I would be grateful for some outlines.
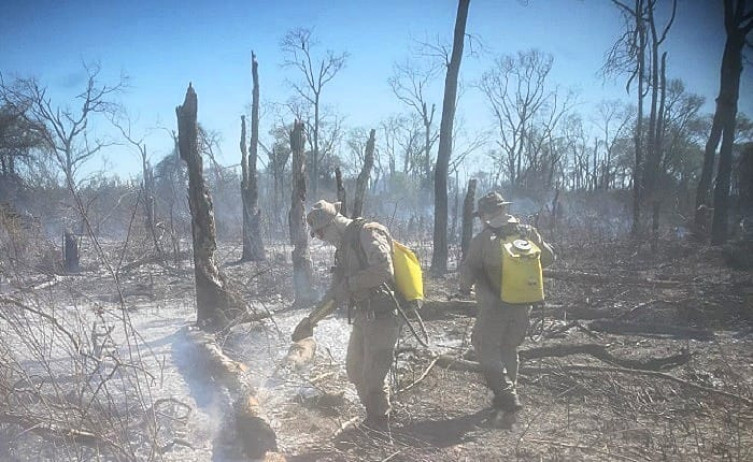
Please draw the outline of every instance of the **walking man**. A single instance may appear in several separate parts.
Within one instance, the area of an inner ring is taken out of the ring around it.
[[[467,256],[461,266],[459,288],[462,295],[470,295],[471,288],[475,285],[475,296],[477,303],[477,317],[472,334],[472,342],[487,385],[494,394],[492,405],[495,410],[512,414],[522,409],[516,388],[518,365],[517,348],[522,344],[527,331],[532,303],[543,300],[543,288],[541,284],[541,268],[552,264],[555,257],[551,247],[544,242],[535,228],[519,223],[518,219],[507,213],[509,204],[500,194],[493,192],[479,199],[476,215],[483,221],[484,229],[471,240]],[[518,262],[503,258],[507,248],[511,254],[520,251],[526,255],[518,259],[525,265],[523,270],[519,269]],[[525,288],[506,281],[510,280],[525,280]],[[511,274],[516,271],[529,272],[525,275]],[[534,263],[533,268],[522,260]],[[514,300],[513,304],[503,300]]]

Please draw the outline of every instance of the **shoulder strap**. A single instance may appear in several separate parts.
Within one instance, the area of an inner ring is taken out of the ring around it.
[[[345,246],[346,246],[356,252],[357,258],[362,269],[368,265],[367,258],[360,242],[360,233],[364,226],[368,223],[367,219],[359,217],[353,220],[347,227],[343,238]]]

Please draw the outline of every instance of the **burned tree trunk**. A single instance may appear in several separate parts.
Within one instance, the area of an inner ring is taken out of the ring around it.
[[[447,270],[448,251],[447,240],[448,208],[448,192],[447,187],[450,157],[452,153],[452,136],[456,106],[459,71],[463,53],[465,34],[470,0],[459,0],[454,32],[452,53],[447,68],[444,90],[442,115],[441,117],[439,143],[434,178],[435,200],[433,242],[433,251],[431,265],[431,272],[436,275],[444,274]]]
[[[64,234],[63,256],[64,264],[64,269],[66,273],[75,273],[80,271],[80,260],[77,237],[69,230],[66,230]]]
[[[226,277],[219,271],[214,254],[216,249],[215,228],[212,200],[202,174],[202,160],[199,152],[197,114],[198,103],[195,91],[189,83],[184,103],[176,108],[178,123],[179,150],[181,158],[186,162],[189,182],[188,197],[189,207],[192,217],[192,232],[196,287],[197,323],[202,329],[214,330],[226,327],[230,320],[244,313],[245,307],[239,295],[229,289]]]
[[[292,251],[293,274],[296,305],[305,305],[314,301],[315,295],[313,288],[313,266],[308,245],[309,241],[305,219],[306,178],[305,165],[305,156],[303,134],[303,122],[296,121],[290,135],[290,145],[293,155],[293,164],[292,168],[293,182],[291,201],[291,207],[288,217],[291,244],[295,245]]]
[[[340,212],[343,216],[347,216],[347,202],[346,191],[343,184],[342,177],[342,173],[339,167],[336,167],[335,170],[337,193],[338,200],[341,204]]]
[[[356,187],[352,217],[359,217],[362,215],[367,185],[374,162],[375,132],[373,128],[370,132],[369,138],[366,145],[365,152],[364,163],[362,169],[357,178],[356,183]]]
[[[157,230],[156,205],[154,179],[154,173],[146,158],[146,145],[143,149],[142,165],[143,181],[145,216],[145,222],[146,230],[152,237],[157,254],[161,256],[163,253],[159,240],[159,234]]]
[[[715,151],[720,141],[719,162],[714,189],[713,200],[714,212],[711,233],[711,243],[715,245],[725,244],[727,237],[730,178],[732,167],[732,152],[735,136],[741,75],[743,67],[743,49],[748,40],[747,36],[753,31],[753,10],[747,8],[744,0],[733,1],[727,0],[724,4],[724,22],[726,38],[721,67],[719,96],[716,100],[716,107],[711,134],[706,147],[702,177],[698,187],[696,207],[707,204],[711,181]]]
[[[245,134],[245,116],[241,117],[242,124],[241,147],[242,158],[241,163],[242,172],[241,185],[241,194],[243,205],[243,242],[242,261],[260,261],[265,260],[265,251],[261,233],[261,212],[258,206],[257,164],[258,152],[258,128],[259,96],[258,65],[255,56],[252,52],[252,68],[253,88],[251,126],[251,137],[248,155],[246,157]]]
[[[473,224],[473,212],[475,200],[475,192],[477,183],[477,179],[470,179],[468,185],[467,192],[465,197],[463,209],[463,220],[462,231],[461,246],[462,258],[464,259],[466,255],[472,238]]]

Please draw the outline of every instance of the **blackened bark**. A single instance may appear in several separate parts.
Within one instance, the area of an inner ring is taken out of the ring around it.
[[[252,53],[252,75],[253,83],[251,129],[251,136],[248,156],[246,156],[245,135],[245,117],[242,117],[241,151],[242,155],[241,166],[242,170],[241,189],[241,194],[243,205],[243,242],[242,261],[261,261],[266,259],[265,250],[261,233],[261,211],[258,206],[257,160],[258,156],[258,134],[259,90],[258,65],[255,54]]]
[[[452,136],[455,114],[459,71],[463,52],[466,26],[470,0],[459,0],[454,33],[452,53],[448,64],[445,82],[438,151],[435,172],[435,210],[433,240],[433,251],[431,267],[432,274],[440,275],[446,273],[448,256],[447,239],[448,215],[448,192],[447,188],[449,163],[452,152]]]
[[[744,216],[753,218],[753,143],[747,143],[742,150],[739,165],[737,169],[737,184],[739,192],[739,212]],[[749,221],[746,226],[753,226]]]
[[[305,217],[306,183],[305,158],[303,127],[302,121],[296,121],[290,135],[290,145],[293,156],[292,174],[293,178],[291,201],[291,207],[288,217],[291,244],[295,245],[291,255],[293,266],[293,274],[296,305],[305,305],[314,301],[315,295],[313,288],[313,267],[309,247],[309,237]]]
[[[70,230],[66,230],[64,234],[64,245],[63,249],[64,269],[66,273],[76,273],[80,271],[80,258],[79,254],[78,241],[75,235]]]
[[[338,200],[341,204],[340,214],[347,217],[347,196],[346,191],[343,184],[341,168],[337,167],[335,169],[337,196]]]
[[[465,259],[472,238],[473,226],[473,213],[475,201],[475,194],[477,183],[477,179],[470,179],[468,183],[467,191],[465,196],[463,210],[462,234],[461,243],[462,259]]]
[[[643,167],[643,110],[644,86],[646,35],[645,27],[643,20],[640,16],[636,16],[636,21],[639,40],[639,47],[637,52],[638,104],[636,129],[634,135],[635,161],[633,172],[633,221],[631,231],[632,237],[636,238],[640,235],[641,208],[643,177],[642,173]],[[637,7],[636,11],[641,11]]]
[[[713,201],[714,210],[711,233],[711,244],[720,245],[727,241],[728,233],[728,217],[730,178],[732,167],[732,153],[735,137],[739,95],[740,79],[742,71],[742,51],[746,41],[746,37],[753,29],[753,11],[746,11],[746,0],[738,0],[736,6],[734,0],[724,0],[725,16],[725,27],[727,38],[722,61],[720,91],[717,103],[715,118],[718,114],[722,124],[718,172],[716,177]]]
[[[202,161],[199,150],[197,114],[198,106],[197,95],[189,83],[184,103],[176,108],[178,123],[178,137],[180,157],[186,162],[189,182],[188,197],[189,207],[192,217],[191,225],[192,229],[195,277],[196,283],[197,325],[204,330],[217,330],[226,327],[232,319],[245,313],[245,306],[239,295],[230,289],[225,276],[220,272],[215,258],[216,242],[212,200],[202,174]]]
[[[367,184],[373,167],[374,161],[375,135],[375,130],[371,129],[365,150],[364,163],[356,181],[356,186],[352,216],[353,218],[362,216],[365,199]]]

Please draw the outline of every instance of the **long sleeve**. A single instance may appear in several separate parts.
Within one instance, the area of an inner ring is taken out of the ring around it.
[[[555,261],[556,257],[552,248],[549,244],[544,241],[536,229],[532,227],[527,227],[527,238],[534,242],[541,250],[541,256],[540,256],[542,268],[545,268],[549,266]]]
[[[481,242],[477,235],[470,243],[468,253],[463,261],[461,265],[459,277],[459,288],[460,292],[466,293],[470,291],[477,279],[478,275],[482,270]]]
[[[359,236],[361,247],[364,253],[366,261],[365,267],[351,275],[347,278],[348,289],[353,292],[356,292],[377,287],[386,282],[392,281],[394,277],[394,271],[392,259],[392,240],[387,231],[379,225],[373,226],[366,225],[361,231]]]

